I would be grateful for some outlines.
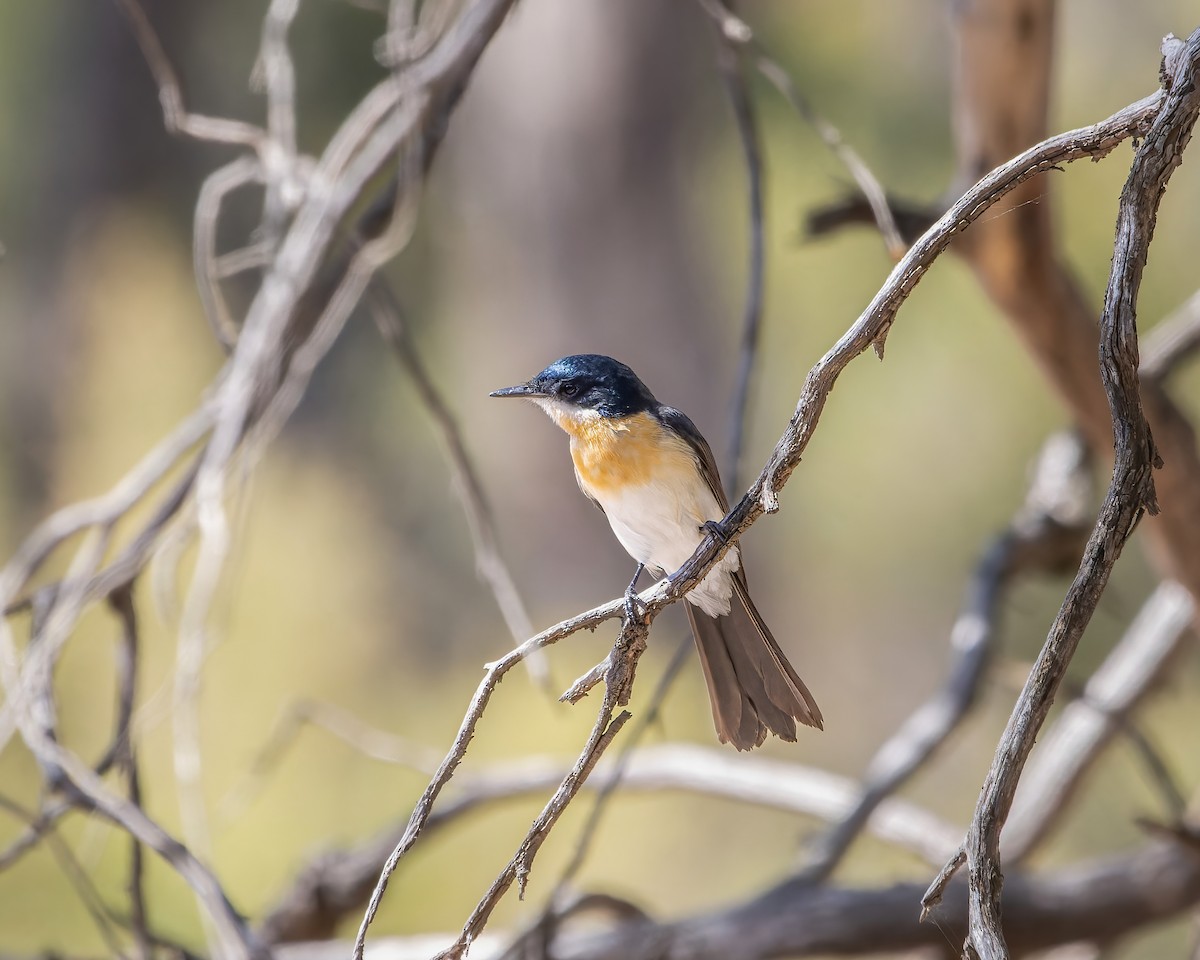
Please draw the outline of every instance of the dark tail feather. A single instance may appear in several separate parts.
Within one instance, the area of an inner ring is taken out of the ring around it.
[[[716,730],[721,741],[732,743],[738,750],[749,750],[762,744],[768,730],[786,741],[796,740],[796,721],[823,730],[823,719],[812,695],[785,657],[750,599],[740,576],[733,577],[735,592],[729,615],[714,619],[685,603],[708,687]]]

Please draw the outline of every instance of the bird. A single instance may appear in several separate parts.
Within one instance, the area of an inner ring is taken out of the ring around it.
[[[626,592],[627,614],[643,569],[659,577],[674,573],[691,557],[710,529],[718,535],[729,506],[710,445],[683,412],[659,402],[629,366],[605,355],[584,354],[562,357],[525,382],[491,392],[490,396],[531,400],[568,434],[575,475],[582,492],[603,511],[617,539],[638,565]],[[786,741],[796,741],[798,723],[823,730],[823,718],[814,698],[780,648],[749,595],[739,545],[734,545],[687,595],[685,607],[705,677],[718,739],[742,751],[761,746],[768,731]]]

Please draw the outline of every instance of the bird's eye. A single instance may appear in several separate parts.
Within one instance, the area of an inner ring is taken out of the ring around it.
[[[560,394],[564,397],[568,399],[574,398],[580,391],[580,387],[576,382],[568,381],[561,386],[560,390]]]

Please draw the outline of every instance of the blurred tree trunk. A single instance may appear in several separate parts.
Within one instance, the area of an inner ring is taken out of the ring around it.
[[[1098,454],[1110,459],[1113,443],[1111,416],[1098,371],[1098,305],[1091,304],[1064,258],[1055,236],[1052,176],[1037,176],[1006,196],[987,219],[973,225],[961,248],[984,289],[1005,313]],[[953,5],[957,51],[953,92],[959,167],[955,196],[989,170],[1046,137],[1054,45],[1055,0],[963,0]],[[1163,574],[1180,580],[1200,598],[1200,460],[1192,427],[1157,381],[1142,380],[1142,402],[1164,465],[1155,475],[1161,517],[1145,520],[1150,547]]]

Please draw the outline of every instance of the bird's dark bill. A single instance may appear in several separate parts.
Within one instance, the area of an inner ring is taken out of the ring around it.
[[[508,387],[493,391],[488,395],[491,397],[514,397],[523,398],[545,396],[544,392],[537,389],[528,383],[524,383]]]

